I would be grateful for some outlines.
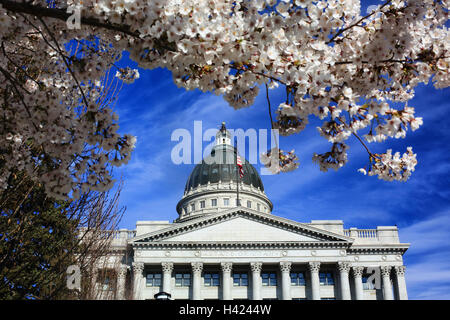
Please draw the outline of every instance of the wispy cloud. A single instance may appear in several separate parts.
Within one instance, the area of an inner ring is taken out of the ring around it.
[[[411,242],[411,246],[404,258],[407,267],[406,278],[410,298],[415,299],[450,299],[450,247],[448,244],[450,232],[450,209],[423,220],[412,224],[400,230],[400,236],[403,242]]]

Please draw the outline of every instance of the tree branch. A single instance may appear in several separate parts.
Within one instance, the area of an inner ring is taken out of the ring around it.
[[[31,4],[26,2],[19,2],[8,0],[0,0],[0,3],[4,9],[12,12],[28,14],[38,17],[43,18],[52,18],[66,22],[72,14],[67,13],[64,9],[48,8],[36,5]],[[91,26],[104,28],[110,30],[121,32],[134,37],[139,37],[139,33],[131,31],[129,27],[124,25],[113,24],[100,21],[101,20],[91,17],[82,17],[81,22],[82,24]]]
[[[339,36],[348,30],[356,26],[360,26],[358,25],[364,20],[370,17],[376,13],[379,12],[386,6],[392,2],[392,0],[389,0],[381,6],[378,10],[374,10],[369,14],[365,16],[360,19],[355,23],[347,27],[342,29],[333,36],[326,44],[330,44],[332,42]]]

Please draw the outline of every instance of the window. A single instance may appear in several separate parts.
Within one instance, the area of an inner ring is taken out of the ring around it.
[[[229,198],[224,198],[224,206],[229,206]]]
[[[251,201],[247,201],[247,207],[250,208],[252,207],[252,205]]]
[[[261,208],[260,204],[257,204],[257,211],[261,211],[261,209],[260,206]]]
[[[363,290],[371,290],[375,289],[375,285],[373,279],[372,281],[368,281],[370,275],[364,275],[362,276]]]
[[[306,284],[305,277],[303,272],[295,273],[297,272],[292,272],[291,274],[290,272],[291,284],[293,286],[305,286]]]
[[[233,273],[233,285],[236,286],[248,286],[248,274],[246,273]]]
[[[236,199],[236,205],[239,206],[240,206],[241,202],[240,199]]]
[[[204,286],[209,286],[207,287],[215,286],[219,286],[220,282],[219,274],[217,273],[204,273]]]
[[[200,208],[205,208],[205,201],[200,201]]]
[[[189,273],[176,273],[175,276],[175,286],[178,287],[188,287],[190,286],[191,278],[191,274]]]
[[[161,273],[147,273],[146,276],[146,286],[151,287],[157,287],[161,286]]]
[[[320,281],[320,285],[334,285],[334,281],[333,274],[330,272],[320,272],[319,275]]]
[[[195,211],[195,203],[194,203],[192,204],[191,205],[191,212]]]
[[[276,273],[262,273],[262,285],[265,286],[276,286],[277,284],[277,278]]]
[[[211,199],[211,206],[217,206],[217,199]]]

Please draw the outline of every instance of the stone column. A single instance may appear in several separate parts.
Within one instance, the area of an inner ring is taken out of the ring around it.
[[[349,275],[350,267],[351,267],[349,262],[338,262],[338,267],[340,274],[340,280],[341,296],[341,300],[351,300],[350,286],[349,281]]]
[[[93,267],[92,271],[91,284],[91,289],[92,287],[91,294],[91,298],[96,300],[99,299],[100,293],[101,295],[101,290],[99,289],[99,285],[97,282],[98,273],[98,269],[94,267]]]
[[[356,300],[364,300],[364,294],[362,281],[362,277],[364,269],[364,267],[360,266],[356,266],[352,268],[353,270],[354,282],[355,292],[355,296]]]
[[[312,300],[320,300],[320,282],[319,278],[320,262],[310,262],[309,261],[308,266],[310,273],[311,282],[312,294]]]
[[[201,300],[201,275],[203,268],[203,263],[199,262],[193,262],[195,263],[191,263],[192,268],[193,280],[193,294],[192,299],[195,300]]]
[[[125,300],[125,287],[127,271],[127,267],[126,265],[122,265],[118,268],[117,273],[117,294],[116,299],[121,300]]]
[[[281,277],[282,287],[282,300],[291,300],[291,294],[290,290],[291,285],[290,272],[292,264],[291,262],[280,262]]]
[[[398,299],[401,300],[408,300],[405,278],[405,273],[406,267],[404,266],[395,266],[395,271],[396,275],[397,285]]]
[[[250,264],[252,273],[252,290],[253,294],[252,299],[255,300],[262,300],[261,293],[261,281],[262,283],[261,277],[262,263],[258,262],[254,262]]]
[[[136,300],[140,300],[143,288],[143,277],[144,263],[140,262],[133,262],[133,299]]]
[[[162,262],[163,279],[162,286],[162,291],[167,293],[171,293],[172,290],[171,285],[171,281],[173,269],[174,268],[173,263],[169,262]]]
[[[232,300],[231,284],[232,286],[231,277],[232,263],[230,262],[224,262],[226,263],[221,263],[222,277],[222,299],[225,300]]]
[[[392,288],[390,278],[391,266],[382,266],[381,269],[382,278],[383,290],[383,294],[384,300],[393,300]]]

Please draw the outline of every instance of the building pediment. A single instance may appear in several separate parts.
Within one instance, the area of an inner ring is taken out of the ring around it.
[[[350,245],[353,240],[343,235],[313,227],[307,224],[300,223],[287,219],[267,214],[263,214],[250,209],[242,208],[234,208],[234,209],[181,223],[176,223],[167,228],[150,233],[142,235],[133,239],[131,243],[135,245],[145,244],[182,243],[286,243],[307,243],[311,244],[323,242],[325,243],[336,242],[346,243]]]

